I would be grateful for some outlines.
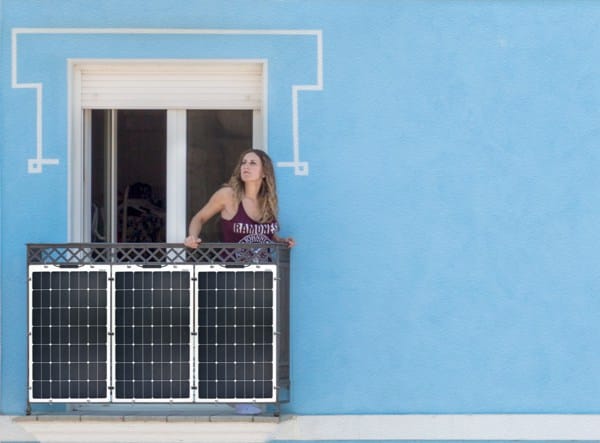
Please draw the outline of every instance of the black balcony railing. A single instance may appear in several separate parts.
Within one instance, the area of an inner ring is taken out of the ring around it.
[[[207,243],[194,250],[184,247],[180,244],[136,243],[70,243],[66,244],[29,244],[27,248],[27,255],[28,265],[41,264],[49,264],[61,266],[70,265],[103,264],[128,264],[151,265],[178,264],[216,264],[228,266],[235,265],[264,264],[274,264],[281,266],[289,263],[289,249],[281,244],[247,244]]]
[[[286,246],[277,244],[204,244],[194,251],[178,244],[30,244],[27,248],[28,283],[29,403],[133,402],[138,403],[273,403],[277,405],[289,400],[289,289],[290,253]]]

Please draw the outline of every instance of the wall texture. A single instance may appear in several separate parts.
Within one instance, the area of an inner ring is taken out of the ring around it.
[[[0,412],[23,414],[26,400],[26,290],[25,243],[67,241],[68,107],[67,58],[263,58],[269,61],[269,152],[277,163],[292,158],[292,85],[317,82],[318,56],[314,36],[135,34],[134,29],[322,30],[323,90],[298,93],[300,159],[309,163],[309,175],[295,175],[293,168],[278,167],[282,225],[299,243],[293,254],[292,285],[293,400],[286,411],[302,414],[379,413],[600,413],[600,321],[600,173],[600,3],[589,1],[463,1],[412,0],[182,1],[62,1],[4,0],[0,3],[1,333]],[[58,165],[44,165],[41,173],[28,173],[28,159],[36,157],[36,91],[13,84],[43,83],[41,144],[44,158],[59,159]],[[126,29],[124,33],[17,33],[22,28]]]

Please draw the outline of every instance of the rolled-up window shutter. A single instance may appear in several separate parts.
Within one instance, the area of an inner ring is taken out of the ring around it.
[[[149,63],[93,63],[79,65],[81,92],[80,96],[82,108],[89,109],[261,109],[263,105],[263,62],[211,62],[192,63],[171,62]]]

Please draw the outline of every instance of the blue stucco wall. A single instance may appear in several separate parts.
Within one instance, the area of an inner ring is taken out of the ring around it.
[[[35,92],[11,87],[11,33],[14,28],[89,28],[290,29],[322,30],[324,89],[299,94],[301,160],[310,162],[310,175],[297,177],[289,167],[278,170],[283,227],[299,243],[293,254],[292,303],[293,395],[286,411],[298,413],[600,413],[600,229],[600,3],[589,1],[386,1],[382,0],[248,1],[105,1],[101,2],[2,0],[0,21],[1,277],[1,333],[0,412],[24,413],[26,397],[26,295],[25,242],[67,241],[67,58],[202,58],[261,57],[269,60],[269,151],[275,161],[289,161],[291,154],[291,84],[316,81],[312,40],[259,37],[247,38],[128,36],[23,36],[19,48],[19,82],[44,82],[44,156],[61,160],[59,166],[45,166],[41,174],[28,174],[26,160],[35,156]]]

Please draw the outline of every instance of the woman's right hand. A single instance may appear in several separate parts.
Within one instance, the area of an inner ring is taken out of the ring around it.
[[[198,248],[202,240],[200,238],[193,236],[187,236],[184,241],[184,245],[189,248],[194,249]]]

